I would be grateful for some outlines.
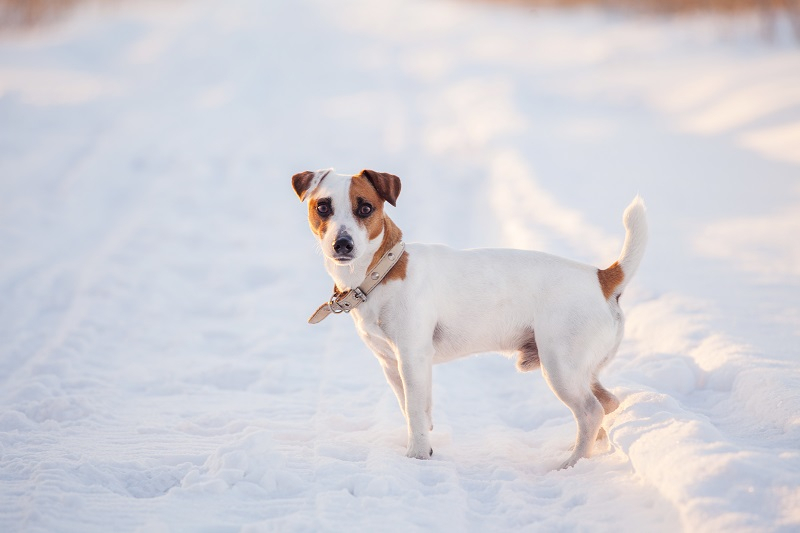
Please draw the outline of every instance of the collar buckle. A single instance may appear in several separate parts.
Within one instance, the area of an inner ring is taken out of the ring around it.
[[[367,300],[367,295],[362,291],[360,287],[356,287],[353,291],[353,292],[357,298],[359,298],[362,302],[366,302]]]
[[[368,295],[384,278],[404,254],[405,245],[401,240],[384,255],[362,283],[363,287],[356,287],[345,293],[341,294],[334,293],[327,303],[323,304],[309,319],[309,323],[315,324],[321,321],[330,314],[348,313],[368,300]]]
[[[346,311],[336,300],[337,298],[336,294],[331,296],[328,306],[331,312],[335,314],[339,314]]]

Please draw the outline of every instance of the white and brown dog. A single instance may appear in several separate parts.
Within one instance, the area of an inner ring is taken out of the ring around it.
[[[335,283],[334,296],[309,319],[314,324],[332,313],[349,312],[363,341],[375,354],[408,422],[408,457],[427,459],[433,454],[428,433],[431,429],[432,365],[481,352],[517,354],[517,369],[528,372],[540,366],[550,388],[571,410],[578,425],[575,450],[560,468],[572,467],[580,458],[589,456],[605,413],[614,411],[620,402],[598,382],[597,373],[614,356],[623,336],[623,316],[617,300],[640,263],[648,237],[644,205],[638,196],[624,212],[625,240],[619,260],[604,270],[543,253],[510,249],[482,249],[459,251],[440,245],[402,243],[402,233],[384,211],[384,201],[394,206],[402,185],[395,175],[366,170],[354,176],[338,175],[329,170],[301,172],[292,177],[293,188],[301,200],[308,200],[309,223],[324,253],[325,266]]]

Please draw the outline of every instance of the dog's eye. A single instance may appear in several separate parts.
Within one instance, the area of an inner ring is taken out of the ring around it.
[[[329,204],[325,203],[319,203],[316,208],[317,212],[320,216],[325,217],[329,216],[332,212],[331,207]]]
[[[363,218],[368,217],[373,211],[373,206],[367,203],[364,203],[359,206],[357,210],[357,214],[358,216]]]

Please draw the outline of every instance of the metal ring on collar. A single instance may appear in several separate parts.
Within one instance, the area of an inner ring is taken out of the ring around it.
[[[336,300],[336,295],[334,294],[329,301],[329,308],[332,313],[337,314],[343,313],[345,311],[338,302],[334,301]],[[335,305],[336,307],[333,306]]]

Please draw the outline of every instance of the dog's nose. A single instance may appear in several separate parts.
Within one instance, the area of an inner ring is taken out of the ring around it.
[[[338,254],[350,254],[353,250],[354,246],[351,236],[344,235],[336,239],[333,245],[334,251]]]

